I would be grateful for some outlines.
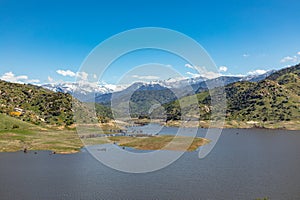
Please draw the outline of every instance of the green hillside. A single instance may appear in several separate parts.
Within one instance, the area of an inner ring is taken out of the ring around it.
[[[297,65],[292,67],[280,70],[272,74],[264,80],[256,83],[250,82],[238,82],[227,85],[225,88],[227,99],[227,105],[226,118],[229,122],[234,120],[248,122],[246,121],[263,122],[291,122],[289,121],[300,122],[300,65]],[[207,120],[211,119],[211,111],[210,96],[208,91],[197,94],[199,104],[200,116],[200,120]],[[176,101],[165,105],[168,115],[168,120],[173,120],[180,119],[181,112],[179,105],[179,101]],[[179,100],[184,102],[189,102],[189,97],[185,97]],[[194,107],[190,106],[190,110],[194,109]]]
[[[72,96],[68,94],[58,93],[53,92],[37,86],[24,84],[11,83],[0,80],[0,112],[17,118],[23,121],[32,123],[38,125],[42,124],[55,125],[70,125],[73,123],[72,114]]]
[[[91,105],[82,103],[68,94],[58,92],[54,92],[34,85],[26,84],[11,83],[0,80],[0,113],[13,117],[22,121],[37,125],[54,127],[52,126],[71,126],[74,122],[74,110],[76,107],[77,119],[79,120],[83,119],[85,124],[88,121],[93,123],[100,119],[101,121],[111,118],[110,110],[99,104],[96,105],[96,109],[99,119],[95,119],[91,111]]]

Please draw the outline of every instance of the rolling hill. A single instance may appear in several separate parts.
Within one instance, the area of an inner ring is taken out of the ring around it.
[[[229,84],[225,87],[225,90],[227,98],[227,103],[226,118],[229,122],[231,120],[244,121],[265,122],[300,121],[300,66],[299,64],[292,67],[286,68],[273,73],[264,79],[258,82],[241,81]],[[212,108],[210,103],[211,99],[210,95],[208,91],[204,91],[196,94],[199,103],[200,117],[201,120],[209,120]],[[180,109],[178,101],[173,102],[165,105],[169,120],[180,119]],[[181,101],[186,101],[188,102],[191,97],[187,96],[182,98]],[[192,106],[190,109],[194,109]]]
[[[71,95],[58,92],[53,92],[38,86],[28,84],[22,84],[5,82],[0,80],[0,112],[14,117],[26,122],[29,122],[37,125],[41,124],[58,125],[70,125],[73,123],[72,114],[72,97]]]

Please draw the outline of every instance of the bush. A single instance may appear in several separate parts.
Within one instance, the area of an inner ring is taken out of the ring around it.
[[[13,127],[13,129],[15,129],[19,128],[19,125],[14,124]]]

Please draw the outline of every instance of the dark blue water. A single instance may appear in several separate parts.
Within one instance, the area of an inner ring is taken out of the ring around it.
[[[67,155],[51,155],[47,152],[30,153],[26,154],[20,152],[14,153],[0,153],[0,200],[10,199],[15,200],[23,199],[27,200],[42,199],[117,199],[240,199],[251,199],[267,197],[280,200],[285,199],[300,199],[300,132],[294,131],[248,130],[226,129],[212,152],[202,160],[198,160],[198,152],[185,153],[182,157],[171,165],[159,171],[143,174],[129,174],[116,171],[101,164],[85,151],[77,154]],[[167,132],[172,133],[176,132],[176,128],[165,128]]]

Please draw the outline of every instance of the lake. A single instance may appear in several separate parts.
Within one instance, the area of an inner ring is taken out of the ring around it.
[[[45,200],[70,199],[74,200],[79,199],[178,199],[242,199],[242,200],[268,197],[273,200],[300,199],[300,131],[252,129],[224,129],[218,143],[210,154],[201,161],[198,157],[198,152],[187,152],[178,160],[166,168],[153,172],[141,174],[133,174],[121,172],[111,169],[98,162],[84,148],[81,153],[66,155],[51,155],[46,151],[40,151],[35,155],[33,151],[26,154],[21,152],[11,153],[0,153],[0,200],[8,199],[17,200],[21,199],[28,200],[41,199]],[[161,134],[175,134],[178,128],[171,127],[162,129]],[[206,129],[199,129],[199,136],[203,135]],[[151,127],[147,126],[145,132],[151,131]]]

